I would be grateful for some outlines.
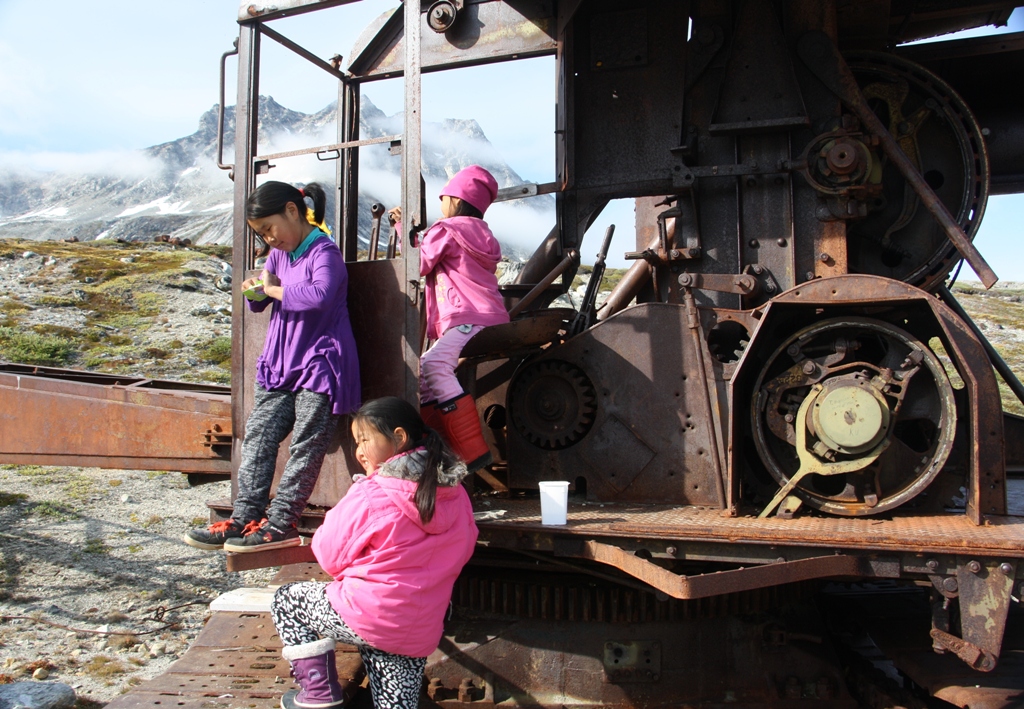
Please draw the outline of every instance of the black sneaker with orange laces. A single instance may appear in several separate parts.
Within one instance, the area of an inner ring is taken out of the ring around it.
[[[235,538],[242,538],[246,526],[232,519],[214,523],[204,528],[197,528],[189,531],[182,537],[186,544],[204,550],[218,550],[222,548],[227,540]]]
[[[271,523],[268,519],[264,519],[259,522],[250,522],[243,530],[243,536],[230,539],[223,544],[223,548],[226,552],[243,553],[302,545],[302,541],[295,526],[281,528]]]

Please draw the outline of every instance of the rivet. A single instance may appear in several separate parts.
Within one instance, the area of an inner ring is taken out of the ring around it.
[[[759,246],[759,241],[756,239],[751,239],[749,242],[749,246],[752,248],[758,248]]]
[[[1013,572],[1013,568],[1011,564],[1007,563],[1002,563],[999,568],[1001,572],[1005,575],[1010,576]]]
[[[975,573],[979,573],[981,569],[981,565],[977,560],[973,560],[967,563],[967,567],[970,572]]]
[[[783,247],[787,246],[787,240],[784,238],[778,238],[776,242],[778,246]]]
[[[668,546],[666,549],[666,553],[670,555],[675,555],[678,551],[676,547],[672,546]]]
[[[926,563],[926,567],[931,571],[936,571],[939,565],[937,560],[933,559],[929,559]]]

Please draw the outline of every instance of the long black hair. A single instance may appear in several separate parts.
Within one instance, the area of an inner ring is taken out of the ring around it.
[[[470,217],[474,217],[479,219],[483,219],[483,213],[478,209],[464,199],[459,198],[458,205],[455,210],[455,213],[450,216],[454,217],[461,216]]]
[[[456,463],[457,459],[436,431],[426,426],[416,409],[406,400],[391,396],[365,402],[353,417],[353,421],[368,425],[398,446],[399,442],[394,435],[394,429],[403,428],[409,438],[404,450],[422,446],[427,450],[427,460],[415,494],[415,500],[422,522],[427,523],[433,518],[439,467],[446,469]]]
[[[307,214],[307,207],[303,197],[309,197],[313,204],[314,224],[323,224],[326,211],[326,193],[319,183],[308,183],[301,191],[292,185],[277,181],[269,181],[257,188],[249,197],[246,204],[246,218],[251,220],[284,213],[288,203],[294,203],[303,219]]]

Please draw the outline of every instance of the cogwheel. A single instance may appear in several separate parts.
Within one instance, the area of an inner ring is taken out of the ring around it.
[[[516,377],[511,388],[509,412],[513,427],[530,443],[548,450],[559,450],[572,446],[588,433],[593,424],[596,407],[596,392],[587,375],[576,365],[558,360],[547,360],[526,366]]]

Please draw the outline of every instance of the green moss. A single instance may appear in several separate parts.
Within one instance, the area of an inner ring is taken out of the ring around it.
[[[90,554],[107,554],[110,550],[102,538],[90,538],[85,541],[83,548],[83,552]]]
[[[221,366],[230,368],[231,352],[231,337],[218,337],[203,343],[197,345],[197,354],[202,361],[209,362]]]
[[[21,493],[9,493],[0,491],[0,507],[7,507],[15,505],[28,499],[28,495]]]
[[[35,302],[38,306],[45,307],[79,307],[85,302],[75,297],[65,296],[43,295],[36,298]]]
[[[31,310],[31,307],[15,300],[6,300],[0,303],[0,312],[8,315],[24,313]]]
[[[72,509],[51,501],[45,501],[33,505],[31,509],[31,514],[55,521],[67,521],[75,519],[79,517],[78,513]]]
[[[27,364],[50,365],[63,365],[71,361],[75,352],[74,346],[65,338],[28,332],[9,327],[0,327],[0,359]]]

